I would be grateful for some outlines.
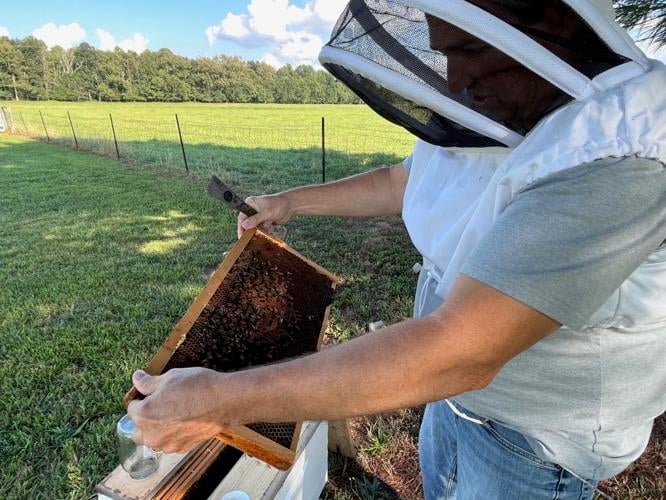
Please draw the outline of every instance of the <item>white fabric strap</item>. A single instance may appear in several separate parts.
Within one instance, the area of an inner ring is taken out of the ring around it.
[[[490,425],[486,422],[488,421],[484,421],[468,416],[463,412],[459,410],[454,404],[449,401],[449,398],[444,400],[453,412],[455,414],[459,417],[470,422],[474,423],[478,425],[486,426]]]

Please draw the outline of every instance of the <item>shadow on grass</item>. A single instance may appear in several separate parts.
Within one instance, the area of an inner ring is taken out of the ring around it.
[[[188,171],[194,176],[206,177],[213,173],[224,176],[228,180],[256,192],[274,191],[296,186],[322,182],[325,173],[326,181],[335,180],[382,165],[388,165],[400,163],[405,158],[389,153],[353,153],[331,149],[326,150],[324,166],[320,147],[293,148],[230,146],[210,143],[184,144]],[[179,173],[186,173],[186,168],[180,143],[176,141],[160,140],[118,141],[118,150],[121,161],[137,165],[162,166]],[[113,141],[82,139],[79,143],[80,149],[116,159],[116,150]],[[72,141],[68,138],[51,140],[57,144],[72,147]]]
[[[401,222],[398,217],[360,220],[320,218],[308,218],[291,222],[288,241],[324,266],[341,275],[349,286],[343,286],[338,295],[339,309],[333,311],[332,318],[334,337],[345,340],[366,330],[369,321],[401,319],[409,315],[412,297],[411,292],[400,296],[399,304],[385,302],[390,296],[396,297],[397,288],[411,290],[414,286],[412,276],[407,272],[420,258],[411,245]],[[322,182],[321,152],[319,148],[288,149],[236,147],[213,144],[185,144],[191,178],[202,183],[212,174],[218,175],[233,187],[241,197],[253,194],[271,193],[299,186]],[[179,177],[186,175],[180,143],[176,141],[119,141],[119,149],[122,161],[130,165],[155,167]],[[328,150],[326,177],[328,181],[341,178],[384,165],[396,164],[402,161],[402,157],[381,152],[352,154],[333,150]],[[104,156],[115,155],[115,148],[112,141],[100,141],[90,144],[79,140],[82,147],[89,146],[92,151]],[[357,258],[356,265],[349,267],[349,257],[353,253]],[[60,142],[71,148],[72,142],[67,138]],[[399,276],[397,285],[391,276]],[[381,268],[383,275],[377,273]]]

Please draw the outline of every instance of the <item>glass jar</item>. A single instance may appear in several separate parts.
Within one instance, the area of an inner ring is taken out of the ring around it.
[[[118,423],[116,428],[118,443],[118,447],[120,462],[122,467],[129,475],[133,479],[138,480],[147,478],[157,471],[159,467],[159,461],[158,454],[150,448],[144,445],[139,445],[132,441],[132,435],[136,427],[133,421],[126,414]]]

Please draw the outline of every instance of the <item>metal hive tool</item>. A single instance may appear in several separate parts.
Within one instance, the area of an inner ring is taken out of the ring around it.
[[[259,230],[248,230],[241,238],[172,332],[146,369],[150,374],[161,374],[171,369],[201,366],[219,371],[232,372],[305,355],[319,350],[338,278],[316,264],[301,256],[282,241]],[[292,422],[277,424],[259,423],[228,428],[217,438],[280,469],[286,470],[293,462],[301,424]],[[133,388],[125,397],[126,404],[141,395]]]

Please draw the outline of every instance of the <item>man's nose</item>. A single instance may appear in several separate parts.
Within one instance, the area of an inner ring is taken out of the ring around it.
[[[475,80],[474,74],[468,60],[466,58],[458,56],[449,56],[447,59],[447,73],[448,89],[451,94],[459,94],[466,90]]]

